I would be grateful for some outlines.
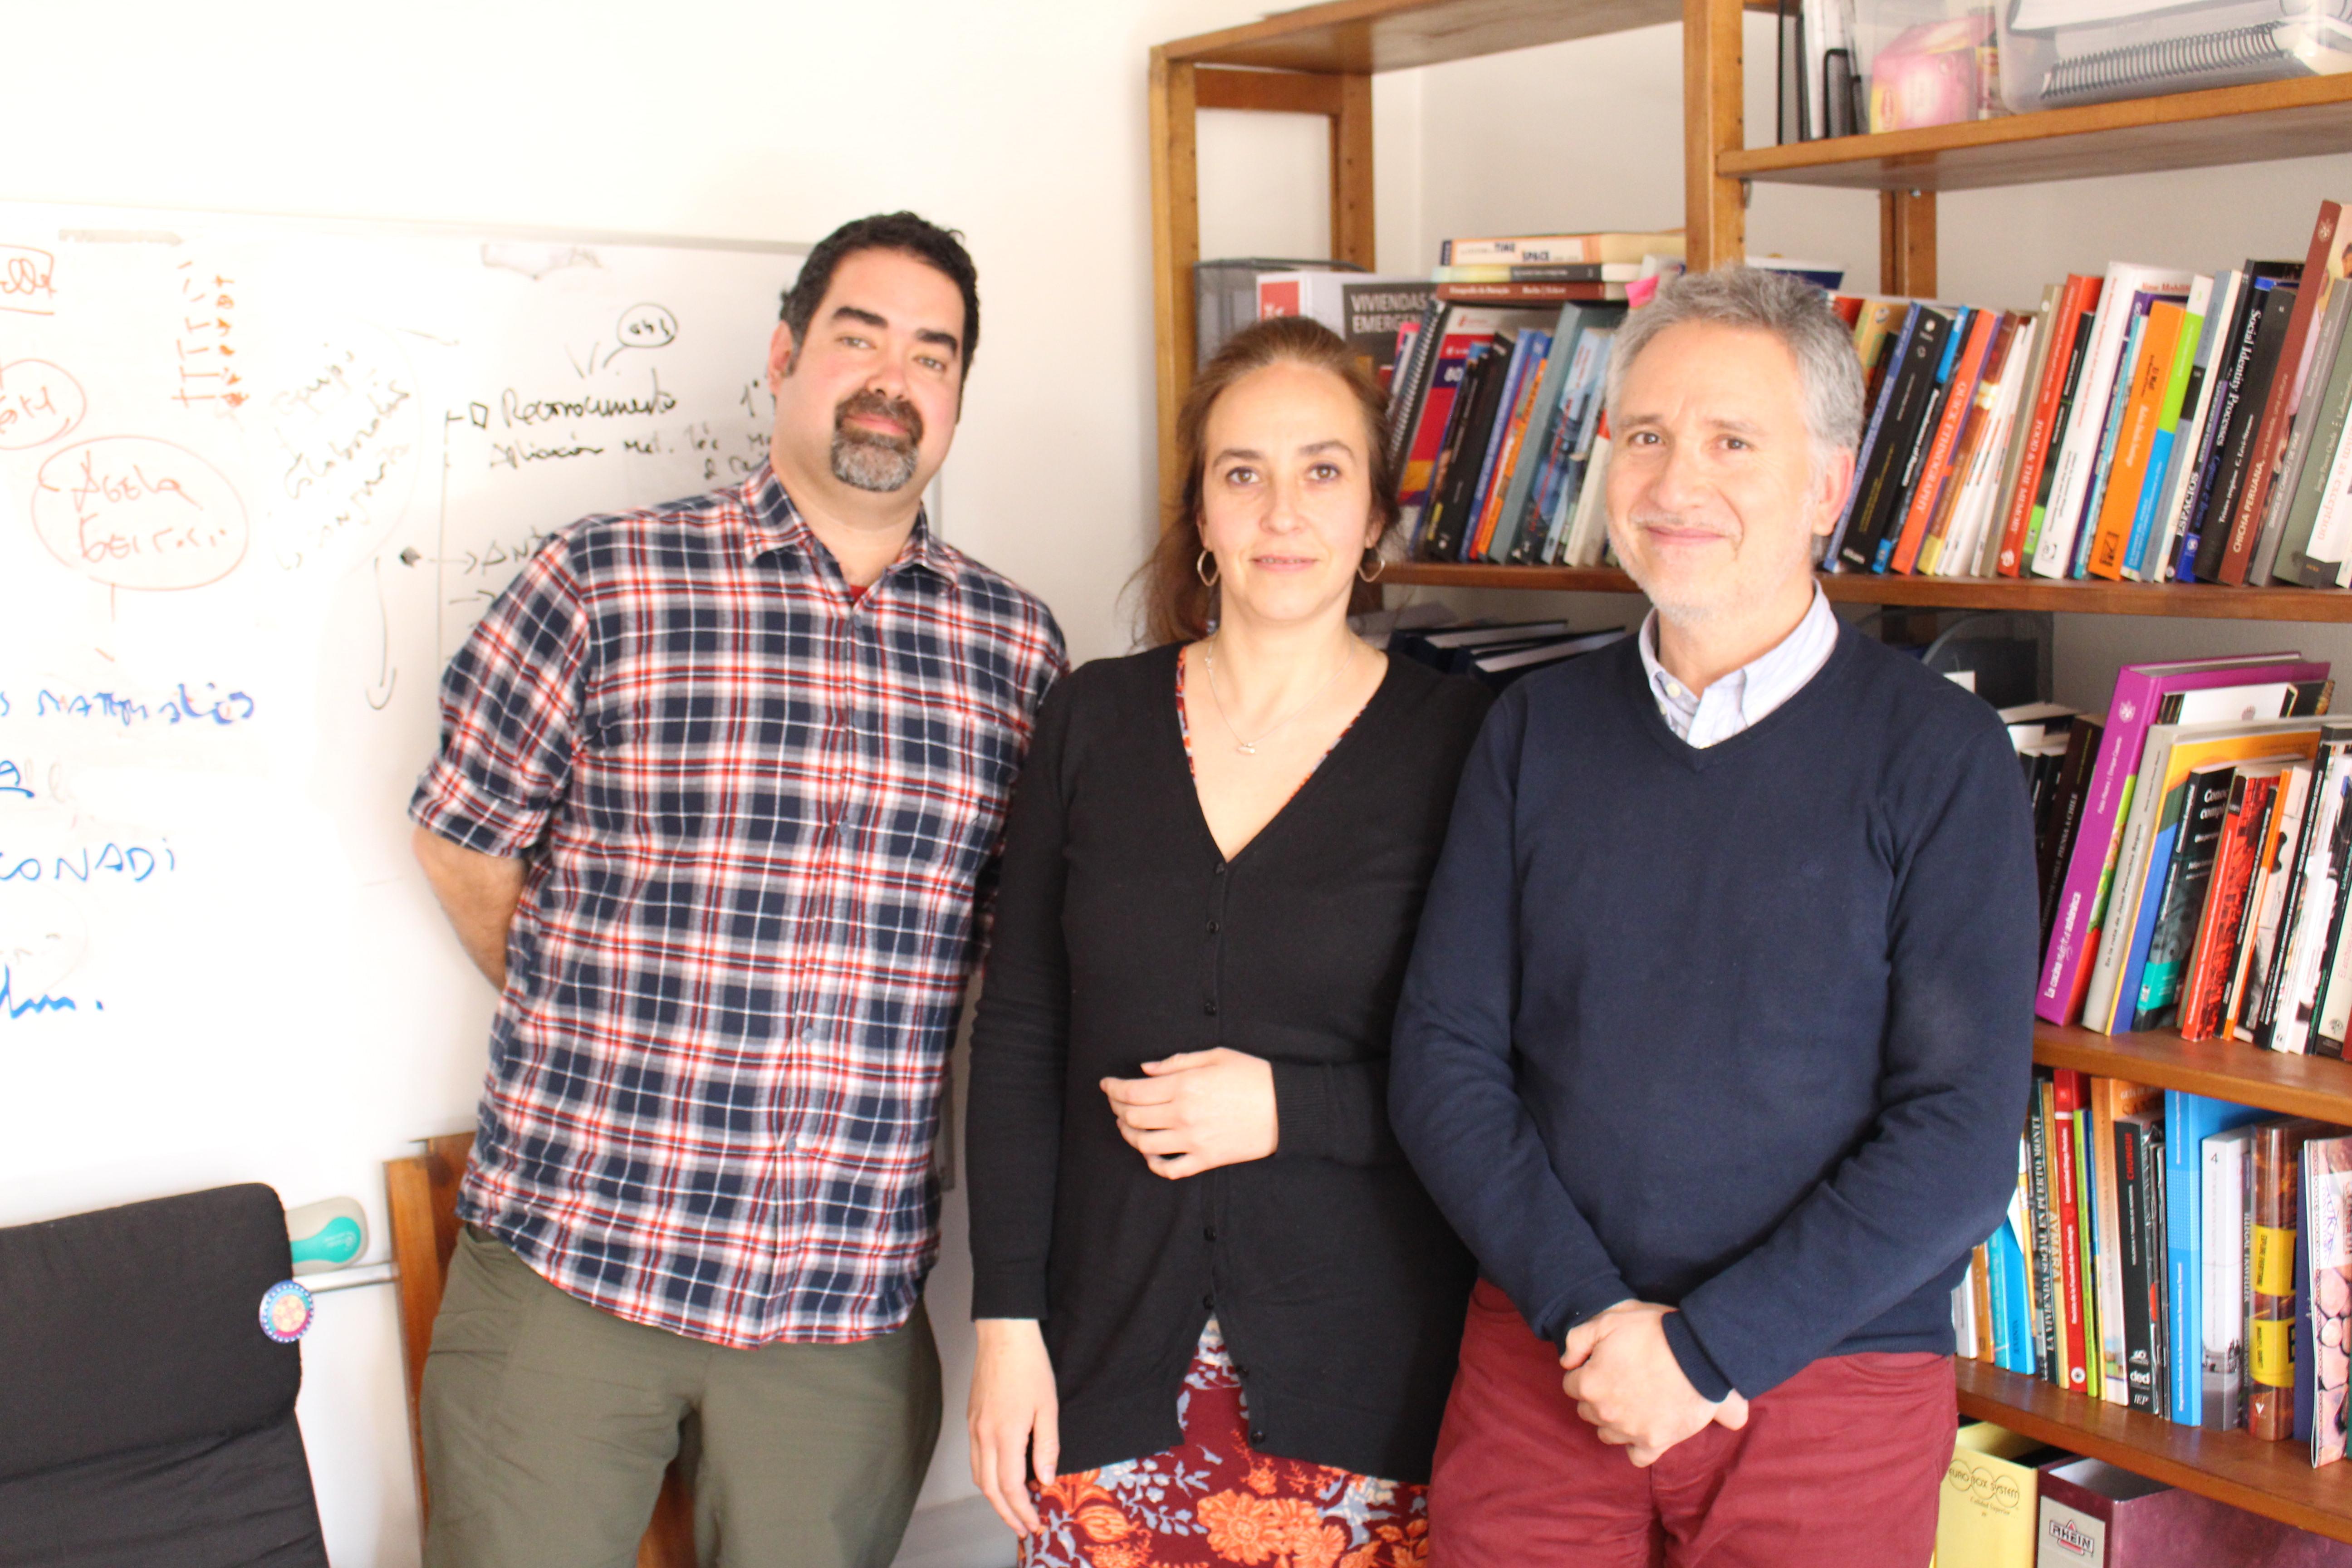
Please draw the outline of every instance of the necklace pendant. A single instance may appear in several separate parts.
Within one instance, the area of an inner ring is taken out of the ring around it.
[[[1254,743],[1246,742],[1236,742],[1236,751],[1244,754],[1252,755],[1256,755],[1256,747]]]

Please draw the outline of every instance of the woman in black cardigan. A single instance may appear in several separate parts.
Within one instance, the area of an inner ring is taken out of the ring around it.
[[[973,1038],[968,1141],[979,1352],[970,1413],[975,1479],[1023,1541],[1027,1568],[1274,1560],[1324,1568],[1419,1563],[1426,1547],[1420,1508],[1474,1268],[1398,1151],[1385,1113],[1388,1031],[1461,764],[1489,700],[1481,688],[1370,650],[1345,624],[1355,583],[1378,575],[1380,542],[1395,519],[1378,393],[1335,333],[1297,318],[1260,323],[1232,339],[1195,384],[1179,424],[1187,475],[1179,517],[1146,574],[1152,651],[1081,668],[1046,699],[1009,822],[987,976]]]

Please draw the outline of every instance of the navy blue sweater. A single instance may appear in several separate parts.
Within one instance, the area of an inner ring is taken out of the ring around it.
[[[1460,788],[1395,1023],[1390,1106],[1396,1134],[1442,1210],[1538,1334],[1556,1342],[1578,1321],[1628,1297],[1680,1307],[1665,1324],[1680,1365],[1706,1397],[1761,1394],[1828,1353],[1953,1350],[1948,1292],[2009,1201],[2029,1091],[2037,911],[2028,808],[2011,745],[1990,706],[1910,659],[1846,630],[1823,670],[1776,711],[1714,748],[1690,748],[1657,713],[1633,640],[1516,684],[1490,713]]]

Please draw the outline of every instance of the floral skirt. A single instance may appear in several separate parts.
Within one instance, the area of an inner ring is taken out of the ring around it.
[[[1337,1468],[1257,1454],[1249,1447],[1244,1394],[1214,1319],[1204,1329],[1177,1402],[1182,1441],[1160,1454],[1058,1477],[1051,1488],[1030,1487],[1044,1529],[1022,1544],[1021,1568],[1182,1568],[1229,1563],[1274,1568],[1422,1568],[1427,1554],[1424,1487],[1369,1478]]]

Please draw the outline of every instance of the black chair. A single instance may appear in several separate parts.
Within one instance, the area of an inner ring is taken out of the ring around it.
[[[9,1568],[326,1568],[327,1560],[295,1407],[302,1373],[299,1345],[274,1342],[260,1328],[260,1302],[270,1286],[292,1275],[280,1201],[268,1186],[246,1184],[0,1230],[0,1563]]]

